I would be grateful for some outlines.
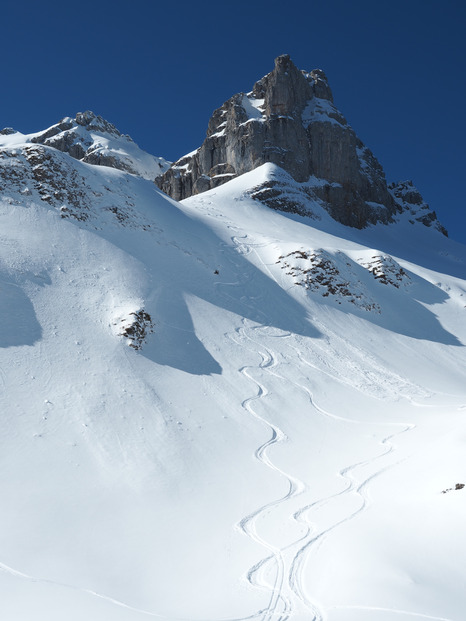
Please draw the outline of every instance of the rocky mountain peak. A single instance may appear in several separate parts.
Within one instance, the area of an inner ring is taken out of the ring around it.
[[[396,214],[408,208],[387,185],[382,167],[370,150],[364,145],[333,102],[333,95],[326,76],[322,68],[309,71],[298,70],[288,54],[276,58],[273,70],[254,84],[251,92],[235,94],[211,115],[204,143],[195,151],[177,161],[162,175],[156,179],[156,184],[174,199],[181,200],[213,188],[269,162],[277,165],[287,172],[296,182],[305,184],[304,193],[310,194],[309,181],[312,180],[312,200],[320,202],[333,218],[346,225],[362,228],[371,223],[392,221]],[[279,200],[280,205],[287,205],[286,209],[298,213],[309,211],[301,203],[293,207],[289,201]],[[436,219],[431,211],[428,217],[420,220],[426,224]],[[262,194],[259,188],[255,188],[257,196],[270,195],[269,187]]]
[[[157,185],[177,201],[218,186],[234,177],[250,171],[268,162],[278,165],[291,175],[296,182],[305,183],[311,177],[319,179],[315,195],[334,218],[346,225],[362,228],[369,223],[390,221],[398,207],[388,189],[382,167],[367,147],[362,143],[339,110],[334,106],[332,92],[323,70],[301,71],[295,65],[288,54],[276,57],[274,69],[253,85],[252,92],[236,94],[214,112],[209,122],[206,139],[198,150],[174,163],[168,171],[156,180]]]
[[[314,96],[318,98],[325,99],[333,103],[333,96],[325,72],[321,69],[315,69],[309,72],[304,70],[299,71],[289,56],[285,54],[278,57],[275,61],[275,66],[274,70],[255,83],[252,90],[252,95],[257,99],[270,97],[269,114],[283,114],[283,110],[272,108],[280,93],[286,102],[290,102],[290,94],[295,102],[295,106],[288,106],[287,112],[293,112],[296,106],[299,110],[303,103]]]
[[[313,95],[311,85],[306,79],[302,72],[298,70],[288,55],[281,55],[275,61],[275,68],[267,77],[267,81],[265,91],[265,112],[267,116],[278,115],[289,115],[294,116],[302,112],[306,103]]]
[[[438,220],[436,214],[424,200],[418,189],[414,186],[413,181],[409,180],[396,183],[391,183],[388,188],[400,210],[408,215],[409,221],[413,224],[416,222],[420,222],[426,226],[435,228],[445,235],[448,235],[447,231]]]
[[[297,70],[289,55],[287,54],[282,54],[275,59],[275,71],[283,73],[287,73],[289,71],[297,71]]]
[[[106,133],[112,136],[120,136],[122,135],[116,127],[111,123],[107,121],[100,116],[95,114],[91,111],[87,111],[83,112],[78,112],[75,118],[75,122],[79,125],[84,127],[88,130],[93,130]],[[132,139],[126,135],[125,137],[130,140]]]
[[[333,103],[333,96],[326,75],[322,69],[316,69],[307,74],[303,72],[305,76],[309,81],[309,77],[313,81],[312,86],[315,97],[328,100]]]
[[[112,167],[151,180],[166,171],[170,164],[163,158],[154,156],[144,151],[127,135],[123,134],[111,123],[107,121],[102,117],[90,111],[77,112],[76,118],[65,117],[55,124],[45,130],[31,134],[23,134],[10,128],[6,128],[0,132],[0,136],[4,136],[3,142],[22,144],[32,143],[54,149],[68,154],[73,158],[89,164]],[[13,136],[13,141],[7,137]]]

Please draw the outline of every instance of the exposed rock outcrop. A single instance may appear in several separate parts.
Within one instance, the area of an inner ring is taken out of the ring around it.
[[[359,258],[355,261],[342,251],[332,252],[322,248],[310,249],[299,248],[279,257],[276,262],[292,280],[295,284],[304,288],[314,294],[319,294],[323,297],[340,304],[348,302],[364,310],[378,313],[382,312],[382,304],[371,296],[376,292],[367,286],[367,272],[381,285],[388,286],[407,291],[411,283],[409,275],[392,256],[385,254],[375,254],[369,257]]]
[[[388,190],[383,169],[371,152],[358,138],[343,116],[334,105],[331,91],[323,70],[307,72],[298,70],[287,54],[276,58],[274,70],[256,83],[249,94],[240,93],[234,96],[213,113],[208,126],[206,139],[199,149],[174,163],[168,171],[156,180],[158,186],[177,201],[212,188],[268,162],[274,163],[286,170],[297,182],[305,182],[312,176],[325,180],[316,193],[333,217],[342,223],[360,228],[370,223],[390,221],[398,206]]]
[[[389,255],[374,255],[368,260],[361,260],[360,264],[370,272],[378,282],[398,288],[402,286],[408,286],[411,282],[409,277],[405,270]]]
[[[45,145],[67,153],[74,158],[87,163],[115,168],[152,180],[167,170],[170,164],[163,158],[150,155],[139,148],[128,135],[121,134],[117,128],[111,123],[90,111],[78,113],[74,119],[66,117],[48,129],[33,136],[30,142]]]
[[[126,338],[129,346],[137,350],[140,350],[146,342],[148,336],[154,332],[154,325],[151,317],[149,313],[142,309],[138,310],[138,311],[129,313],[129,315],[121,319],[114,325],[117,326],[119,330],[118,335]]]
[[[391,183],[388,187],[396,203],[400,210],[409,214],[411,223],[420,222],[426,226],[435,228],[448,237],[447,229],[438,221],[435,211],[431,210],[429,205],[425,202],[422,196],[411,180],[395,183]]]
[[[288,276],[292,278],[295,284],[315,293],[319,293],[322,297],[331,299],[340,304],[348,302],[362,309],[379,313],[381,309],[378,303],[371,298],[367,289],[357,275],[358,265],[354,263],[342,252],[332,254],[323,249],[311,250],[300,249],[279,257],[277,262]]]
[[[87,166],[73,159],[69,155],[51,147],[26,141],[16,143],[11,147],[0,147],[0,194],[2,201],[6,201],[10,204],[41,205],[59,212],[61,218],[87,222],[90,227],[101,227],[104,221],[108,227],[114,226],[149,230],[153,224],[141,211],[135,209],[138,197],[125,175],[114,175],[111,183],[98,167]]]

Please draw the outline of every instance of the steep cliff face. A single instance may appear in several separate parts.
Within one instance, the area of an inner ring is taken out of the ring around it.
[[[320,70],[308,72],[298,70],[287,54],[276,58],[274,70],[256,83],[249,94],[236,94],[212,114],[208,127],[206,140],[199,149],[175,162],[168,171],[156,180],[158,186],[177,201],[212,188],[268,162],[279,165],[298,182],[306,182],[311,175],[326,182],[319,185],[317,195],[334,218],[347,225],[362,228],[369,223],[389,222],[398,208],[387,187],[383,169],[371,152],[361,141],[333,103],[333,97],[324,72]]]

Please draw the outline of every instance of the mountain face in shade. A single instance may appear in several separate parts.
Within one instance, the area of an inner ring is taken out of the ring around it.
[[[388,189],[383,169],[372,153],[361,141],[333,102],[333,97],[324,72],[318,69],[308,72],[298,70],[287,54],[276,58],[273,71],[254,84],[252,92],[236,94],[213,113],[208,126],[206,139],[200,148],[176,162],[155,181],[159,187],[173,198],[180,200],[216,187],[233,178],[269,162],[276,164],[290,174],[295,181],[308,184],[313,179],[312,198],[318,198],[334,219],[346,225],[362,229],[370,223],[391,221],[395,213],[402,211],[402,207]]]

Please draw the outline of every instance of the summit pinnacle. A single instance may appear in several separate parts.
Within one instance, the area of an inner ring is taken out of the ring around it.
[[[299,70],[287,54],[275,59],[275,69],[253,85],[252,92],[236,94],[214,112],[208,124],[207,137],[199,149],[175,162],[166,173],[156,179],[157,185],[174,199],[180,200],[218,186],[234,177],[250,171],[267,162],[272,162],[285,170],[299,183],[305,182],[312,176],[321,180],[318,197],[333,217],[344,224],[359,228],[378,221],[389,222],[398,208],[387,186],[383,169],[372,153],[362,142],[333,103],[333,97],[324,72],[320,68],[309,72]]]

